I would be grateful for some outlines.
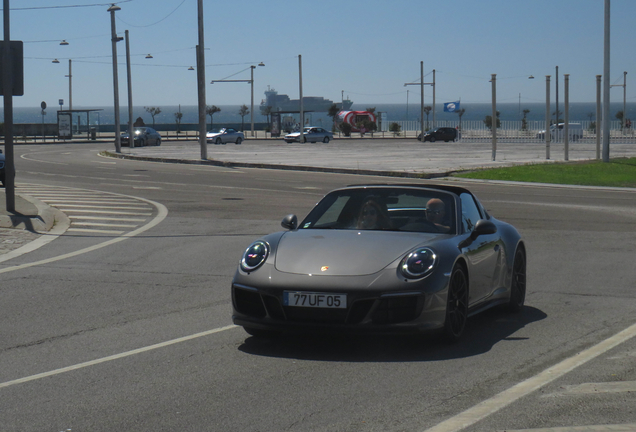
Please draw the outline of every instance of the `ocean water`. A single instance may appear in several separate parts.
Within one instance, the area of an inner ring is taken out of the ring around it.
[[[386,121],[417,121],[420,117],[420,103],[400,104],[354,104],[351,110],[365,110],[374,106],[377,112],[384,113]],[[545,121],[545,103],[502,103],[497,106],[502,121],[522,120],[524,110],[528,108],[527,121]],[[181,124],[198,124],[198,106],[161,106],[161,113],[155,116],[155,124],[176,125],[175,114],[180,111],[183,115]],[[570,121],[575,122],[596,120],[596,103],[570,103]],[[226,124],[240,124],[239,105],[220,105],[221,111],[213,115],[213,126],[222,126]],[[490,103],[462,103],[461,108],[466,109],[461,121],[482,120],[487,116],[491,115],[492,107]],[[40,107],[14,107],[14,123],[39,123],[43,121]],[[112,106],[106,107],[74,106],[74,109],[102,109],[91,115],[90,124],[95,125],[114,125],[114,110]],[[325,113],[307,112],[304,117],[310,124],[324,127],[331,124],[331,120]],[[443,104],[436,104],[436,120],[441,121],[458,121],[458,114],[443,112]],[[141,117],[148,126],[152,124],[152,116],[142,106],[133,108],[133,119]],[[44,118],[44,123],[57,123],[56,107],[49,107]],[[623,102],[612,102],[610,106],[610,120],[615,120],[616,113],[623,110]],[[254,123],[264,123],[268,120],[260,112],[259,106],[255,106]],[[627,118],[633,118],[636,113],[636,103],[626,103]],[[120,107],[121,124],[126,125],[128,121],[128,107]],[[243,119],[247,128],[251,120],[249,113]],[[0,117],[4,122],[4,112],[0,106]],[[563,113],[564,107],[562,101],[559,105],[559,110]],[[84,125],[87,117],[83,115],[80,121]],[[551,106],[551,113],[555,112],[555,102]],[[429,121],[433,121],[433,114],[431,110]],[[206,116],[207,122],[210,123],[210,117]]]

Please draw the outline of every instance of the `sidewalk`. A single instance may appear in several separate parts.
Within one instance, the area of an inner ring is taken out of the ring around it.
[[[546,143],[497,143],[494,161],[492,143],[487,141],[475,142],[471,141],[423,143],[416,140],[377,139],[336,139],[327,144],[320,143],[288,144],[281,140],[246,140],[241,144],[207,145],[207,160],[201,160],[201,147],[197,141],[164,143],[159,147],[122,148],[121,153],[115,153],[113,145],[104,155],[112,157],[175,163],[206,164],[230,167],[245,167],[312,171],[420,178],[434,178],[447,176],[453,172],[486,168],[564,161],[564,143],[552,143],[550,147],[550,158],[546,159]],[[575,142],[569,145],[569,161],[596,159],[596,143]],[[636,144],[611,144],[611,158],[636,156]]]
[[[8,212],[6,209],[6,199],[5,190],[3,187],[0,191],[0,214],[0,256],[23,246],[39,238],[41,234],[50,230],[55,222],[55,210],[40,201],[28,196],[15,195],[15,212]]]

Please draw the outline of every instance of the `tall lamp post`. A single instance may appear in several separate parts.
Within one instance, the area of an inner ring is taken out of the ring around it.
[[[212,80],[210,83],[212,84],[220,82],[245,82],[250,84],[251,86],[251,136],[254,137],[254,83],[253,72],[256,66],[252,65],[250,66],[251,74],[251,79],[247,80]],[[265,66],[264,62],[260,62],[257,66]]]
[[[610,85],[610,89],[612,87],[623,87],[623,115],[621,125],[621,129],[624,134],[624,132],[626,123],[626,79],[627,71],[624,71],[623,74],[624,80],[623,84],[620,84]]]
[[[69,59],[69,71],[68,75],[65,76],[69,78],[69,111],[72,111],[72,61],[73,60]]]
[[[121,153],[120,130],[119,105],[118,75],[117,64],[117,50],[116,43],[121,39],[117,37],[116,33],[115,16],[115,12],[121,10],[119,6],[112,4],[107,11],[110,12],[111,18],[111,33],[112,53],[113,75],[114,99],[115,130],[115,148],[117,153]]]

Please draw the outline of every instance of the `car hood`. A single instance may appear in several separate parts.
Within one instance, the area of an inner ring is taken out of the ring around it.
[[[290,133],[285,136],[289,137],[299,136],[301,134],[298,132],[292,132],[294,133]]]
[[[222,133],[215,133],[210,132],[206,133],[206,136],[208,137],[219,136],[224,134]]]
[[[414,233],[408,232],[351,230],[326,230],[304,229],[296,231],[291,231],[282,235],[277,246],[275,266],[278,271],[297,274],[308,274],[336,276],[345,276],[368,275],[378,272],[397,259],[401,258],[412,249],[434,239],[439,234]]]

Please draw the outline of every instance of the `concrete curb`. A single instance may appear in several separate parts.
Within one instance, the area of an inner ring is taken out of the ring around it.
[[[65,214],[59,210],[52,207],[37,199],[27,195],[16,195],[33,205],[37,210],[37,216],[30,216],[18,214],[10,215],[0,215],[0,227],[5,228],[9,228],[22,229],[38,233],[47,232],[51,230],[56,224],[60,224],[69,226],[70,222]]]
[[[230,162],[211,160],[189,160],[166,158],[156,158],[121,154],[105,151],[99,153],[110,158],[147,161],[165,163],[185,164],[208,165],[225,167],[230,168],[249,168],[300,171],[319,172],[324,172],[344,174],[395,177],[425,179],[429,179],[447,177],[455,173],[464,170],[458,170],[435,173],[424,173],[370,170],[358,169],[318,167],[297,165],[285,165],[238,162]]]

